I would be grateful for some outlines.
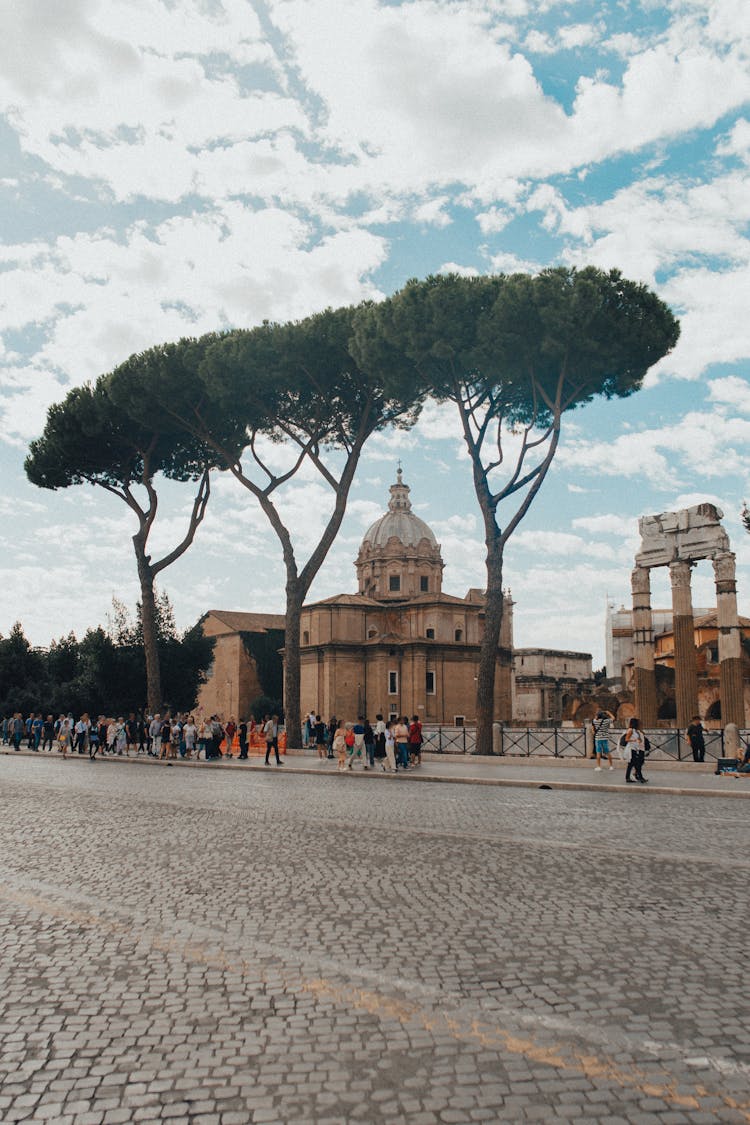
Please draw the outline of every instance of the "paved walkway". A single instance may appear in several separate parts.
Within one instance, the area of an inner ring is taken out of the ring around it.
[[[355,774],[388,784],[419,782],[444,782],[506,787],[568,789],[590,791],[666,794],[742,798],[750,798],[750,776],[714,775],[714,762],[699,764],[688,762],[647,762],[645,772],[649,780],[647,785],[626,785],[624,763],[618,761],[614,769],[595,771],[593,761],[578,759],[529,758],[426,755],[422,765],[406,774],[386,775],[380,770],[364,772],[359,764],[342,776],[342,780]],[[173,762],[157,761],[141,754],[130,758],[106,756],[96,764],[113,765],[141,765],[151,768],[210,769],[272,772],[277,768],[273,764],[266,768],[262,756],[252,756],[246,761],[201,762],[177,760]],[[291,751],[283,758],[285,770],[299,774],[337,774],[336,761],[316,759],[311,752]],[[37,754],[24,750],[13,756],[60,760],[59,754]],[[70,763],[90,765],[88,757],[72,754]],[[0,754],[15,754],[7,747],[1,747]]]
[[[363,774],[310,776],[292,766],[167,766],[17,754],[0,758],[0,1119],[6,1125],[491,1125],[750,1125],[750,977],[746,965],[750,820],[737,802],[653,795],[650,785],[608,793],[413,783],[419,773],[391,779]],[[437,762],[470,776],[513,766]],[[569,773],[588,778],[588,769],[562,766]]]

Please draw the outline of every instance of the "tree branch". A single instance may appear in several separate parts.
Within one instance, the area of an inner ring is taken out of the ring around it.
[[[151,569],[154,576],[171,564],[184,553],[193,542],[197,529],[204,517],[210,493],[210,469],[205,469],[200,481],[199,487],[195,497],[189,523],[188,531],[182,541],[170,552],[161,559],[152,565]]]

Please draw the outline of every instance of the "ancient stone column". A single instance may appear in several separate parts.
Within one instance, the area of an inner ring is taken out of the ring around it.
[[[741,636],[737,608],[735,573],[735,555],[729,551],[715,556],[713,560],[717,603],[718,650],[720,666],[720,687],[722,724],[735,723],[740,729],[745,726],[741,647]]]
[[[676,704],[677,727],[686,728],[698,711],[697,670],[694,637],[694,622],[691,592],[691,563],[677,560],[669,564],[672,593]]]
[[[636,713],[643,727],[652,728],[656,726],[657,716],[656,688],[654,666],[653,628],[650,595],[650,572],[648,568],[638,566],[632,571],[631,584],[633,600],[634,685]]]

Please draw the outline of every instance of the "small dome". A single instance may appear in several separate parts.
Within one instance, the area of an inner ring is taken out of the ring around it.
[[[434,533],[426,523],[412,512],[409,497],[410,487],[402,482],[402,468],[398,468],[397,483],[390,487],[391,498],[388,512],[375,521],[366,532],[361,546],[384,547],[393,536],[406,546],[416,546],[425,538],[431,546],[438,547]]]

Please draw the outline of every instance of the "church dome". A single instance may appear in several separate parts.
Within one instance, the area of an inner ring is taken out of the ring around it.
[[[410,488],[402,481],[402,471],[399,466],[396,483],[390,486],[390,498],[387,512],[372,524],[363,538],[356,563],[360,593],[380,601],[403,601],[421,595],[440,595],[443,566],[439,545],[431,528],[411,511]]]
[[[372,524],[365,534],[362,543],[364,549],[367,545],[371,548],[385,547],[391,538],[399,540],[405,547],[416,547],[424,539],[433,547],[438,547],[435,535],[428,525],[411,511],[411,503],[409,499],[409,486],[403,483],[401,467],[397,472],[397,483],[390,487],[390,499],[387,512]]]

